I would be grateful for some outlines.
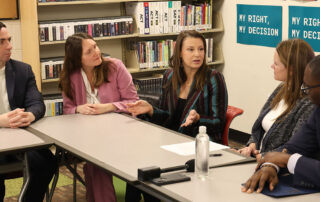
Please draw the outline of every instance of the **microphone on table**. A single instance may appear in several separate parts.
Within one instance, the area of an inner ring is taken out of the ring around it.
[[[161,174],[161,173],[165,173],[169,172],[182,170],[186,169],[187,172],[194,172],[194,171],[195,160],[193,159],[190,160],[189,160],[183,165],[165,168],[161,169],[160,167],[154,166],[143,168],[139,168],[138,171],[138,180],[142,181],[146,181],[151,180],[155,178],[159,178]]]
[[[161,169],[160,167],[154,166],[143,168],[139,168],[138,171],[138,180],[143,181],[147,181],[155,178],[159,178],[161,174],[161,173],[165,173],[174,171],[185,170],[188,172],[194,172],[195,168],[195,159],[190,159],[183,165],[165,168]],[[211,154],[208,156],[213,157],[218,157],[223,155],[220,153],[216,153],[218,154]]]

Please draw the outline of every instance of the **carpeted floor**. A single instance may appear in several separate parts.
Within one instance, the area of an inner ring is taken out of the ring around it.
[[[65,166],[61,166],[59,170],[60,174],[59,175],[59,179],[53,197],[52,202],[69,202],[73,201],[73,179],[72,181],[73,175]],[[4,202],[15,202],[18,200],[18,196],[22,185],[22,178],[18,178],[16,179],[8,180],[4,183],[6,183],[6,194]],[[124,202],[125,192],[126,183],[118,178],[114,177],[114,184],[116,192],[118,202]],[[85,194],[86,190],[84,186],[79,182],[77,184],[77,194],[76,196],[77,202],[86,202]],[[77,169],[77,171],[83,179],[83,171],[82,171],[84,163],[79,163]]]
[[[73,179],[72,181],[73,175],[66,167],[63,166],[59,168],[60,173],[58,183],[53,196],[53,202],[73,202]],[[21,188],[22,182],[22,178],[15,179],[6,181],[6,197],[4,202],[15,202],[18,200],[18,196]],[[118,202],[124,202],[126,182],[114,177],[114,184],[116,192]],[[86,190],[84,186],[79,182],[77,184],[77,193],[76,197],[78,202],[86,202],[85,194]],[[240,143],[230,140],[228,145],[231,147],[242,148],[244,145]],[[77,169],[77,171],[83,179],[83,167],[84,163],[79,163]]]
[[[6,192],[5,196],[9,198],[15,196],[19,195],[23,181],[23,179],[21,178],[14,178],[16,179],[6,180],[5,182],[6,188]],[[62,174],[59,175],[59,180],[57,184],[57,188],[58,187],[66,186],[72,184],[72,179]],[[50,186],[51,188],[51,185]]]

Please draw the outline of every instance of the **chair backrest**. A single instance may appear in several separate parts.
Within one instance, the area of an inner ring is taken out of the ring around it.
[[[17,161],[10,162],[3,165],[0,165],[0,174],[1,178],[7,180],[7,179],[11,179],[16,178],[23,177],[23,172],[24,164],[19,160],[15,160]]]
[[[26,188],[25,183],[26,185],[26,181],[29,181],[28,177],[26,177],[26,174],[25,165],[23,161],[24,160],[14,159],[16,160],[11,160],[10,162],[0,165],[0,177],[5,180],[7,180],[17,178],[24,177],[24,181],[21,190],[25,190]],[[52,185],[53,189],[52,187],[50,195],[49,197],[49,187],[46,194],[46,202],[51,202],[53,194],[54,189],[56,185]],[[21,193],[24,191],[21,191],[18,201],[20,201]]]
[[[233,119],[237,116],[242,114],[243,112],[243,110],[239,108],[232,106],[228,106],[226,114],[226,122],[223,135],[223,144],[227,146],[228,146],[228,142],[229,130],[230,125]]]

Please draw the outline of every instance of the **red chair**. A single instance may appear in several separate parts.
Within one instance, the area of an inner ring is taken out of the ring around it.
[[[222,139],[223,140],[223,144],[227,146],[228,146],[228,142],[229,130],[230,125],[233,119],[237,116],[241,115],[243,112],[243,110],[239,108],[232,106],[228,106],[226,114],[226,122]]]

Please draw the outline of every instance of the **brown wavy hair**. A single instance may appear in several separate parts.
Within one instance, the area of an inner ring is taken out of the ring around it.
[[[271,107],[272,109],[276,108],[281,100],[284,99],[285,104],[288,106],[286,110],[278,117],[277,116],[277,121],[281,121],[293,108],[298,100],[304,96],[300,89],[303,82],[304,72],[307,65],[314,57],[314,52],[312,48],[308,43],[301,39],[291,39],[280,42],[276,48],[276,50],[279,56],[280,60],[284,65],[287,69],[287,80],[283,84],[276,95],[273,99],[271,103]]]
[[[186,30],[188,31],[183,31],[178,35],[175,46],[174,50],[173,55],[170,59],[169,64],[172,69],[173,69],[172,82],[172,86],[176,93],[177,93],[177,91],[178,85],[182,85],[187,80],[187,76],[184,70],[181,57],[181,53],[182,47],[184,40],[188,37],[194,38],[198,38],[202,40],[204,47],[204,58],[202,66],[200,68],[195,75],[195,88],[198,90],[203,90],[206,80],[206,74],[208,70],[208,66],[206,64],[206,43],[205,39],[202,34],[194,30]]]
[[[64,65],[62,70],[60,74],[59,88],[63,91],[66,96],[72,100],[73,100],[73,90],[71,85],[70,78],[71,74],[78,70],[82,68],[82,40],[87,39],[95,40],[91,36],[85,33],[77,33],[68,37],[65,44],[65,50]],[[104,60],[101,55],[102,63],[94,68],[93,73],[93,83],[95,88],[97,88],[105,82],[109,82],[108,79],[108,75],[110,70],[109,66],[109,62]]]

